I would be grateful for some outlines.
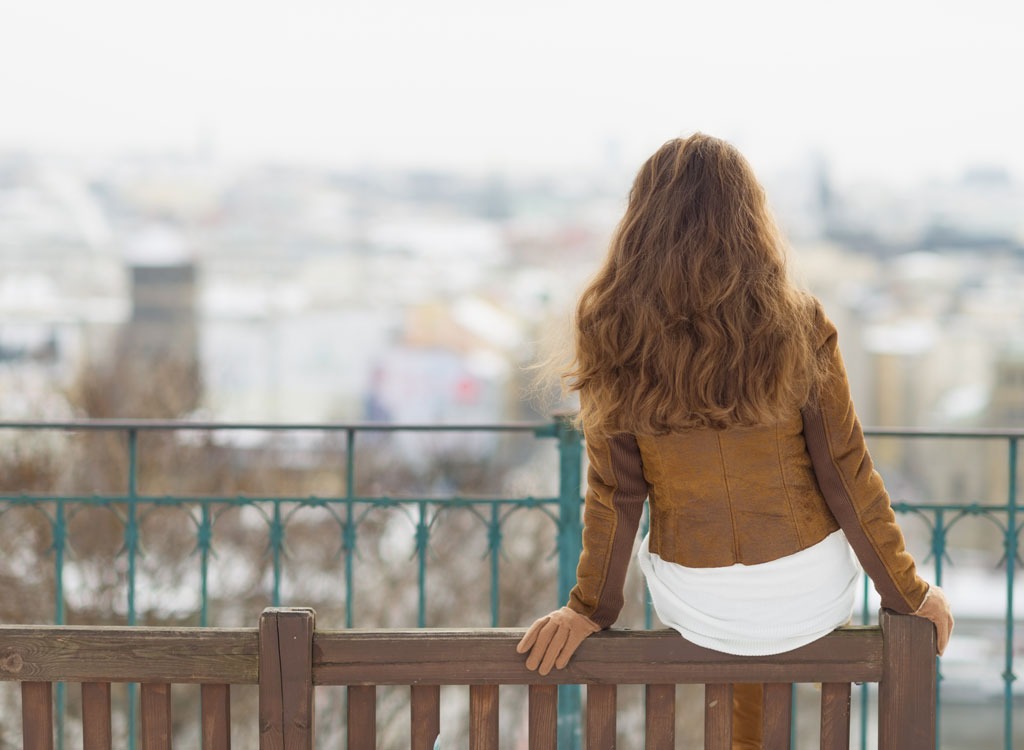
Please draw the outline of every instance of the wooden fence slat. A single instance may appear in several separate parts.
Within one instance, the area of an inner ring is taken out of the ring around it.
[[[646,685],[646,717],[645,750],[675,750],[675,707],[676,685]]]
[[[277,617],[268,610],[264,610],[259,621],[259,690],[258,706],[259,722],[259,750],[284,750],[284,716],[282,686],[281,663],[278,647],[279,634]]]
[[[732,685],[727,683],[705,684],[705,750],[731,750],[732,736]]]
[[[201,688],[201,706],[202,746],[203,750],[230,750],[230,686],[225,684],[204,684]]]
[[[850,737],[851,697],[851,683],[823,683],[821,701],[821,735],[820,746],[821,750],[848,750]]]
[[[440,732],[440,685],[412,685],[411,690],[411,726],[412,750],[433,750],[437,738]]]
[[[142,683],[140,692],[141,714],[141,744],[143,750],[170,750],[172,734],[171,719],[171,692],[170,685],[166,683]]]
[[[21,686],[22,698],[23,744],[24,750],[54,750],[53,721],[52,683],[46,682],[23,682]]]
[[[313,610],[305,608],[269,608],[261,614],[259,626],[259,706],[260,750],[313,750],[313,704],[312,647],[315,623]]]
[[[763,717],[762,721],[763,731],[762,741],[764,750],[787,750],[790,746],[792,695],[793,686],[789,683],[766,683],[763,689]]]
[[[256,684],[258,676],[257,654],[258,648],[256,628],[202,628],[46,626],[0,625],[0,680],[13,679],[22,681],[79,683],[94,682],[195,684],[204,683]]]
[[[498,750],[499,732],[499,718],[498,685],[470,685],[470,721],[469,744],[470,750]]]
[[[557,750],[557,715],[558,687],[553,685],[529,685],[529,723],[528,727],[529,741],[528,746],[530,750]]]
[[[771,656],[736,656],[702,648],[680,637],[675,631],[603,631],[585,639],[566,668],[541,676],[525,668],[525,660],[514,652],[514,645],[523,635],[523,629],[430,630],[430,648],[424,648],[423,631],[318,631],[313,674],[317,685],[375,684],[409,685],[412,674],[417,682],[442,685],[493,684],[662,684],[703,683],[711,679],[726,682],[877,682],[882,676],[882,642],[879,628],[852,627],[839,630],[798,649]],[[643,664],[642,673],[638,675],[637,664]]]
[[[616,685],[596,684],[587,685],[587,717],[586,744],[587,750],[613,750],[616,745],[616,715],[617,689]]]
[[[376,686],[350,686],[347,691],[348,711],[348,749],[353,750],[373,750],[376,745]]]
[[[906,748],[931,748],[935,746],[936,649],[934,624],[924,618],[897,615],[883,608],[879,616],[879,624],[885,637],[883,674],[878,693],[878,750],[902,750]]]
[[[111,704],[111,688],[110,683],[93,683],[81,683],[83,738],[83,744],[84,750],[112,750]]]

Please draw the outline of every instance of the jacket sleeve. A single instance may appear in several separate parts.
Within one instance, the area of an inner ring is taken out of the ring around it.
[[[917,575],[914,560],[906,550],[903,535],[896,521],[889,496],[868,452],[862,429],[854,409],[844,364],[839,350],[837,330],[819,307],[817,329],[821,335],[819,354],[827,363],[827,373],[810,402],[802,411],[805,440],[819,486],[830,509],[881,597],[882,606],[900,613],[912,613],[921,606],[929,585]]]
[[[608,628],[617,618],[623,605],[623,585],[648,489],[643,473],[641,457],[635,436],[623,433],[610,436],[586,435],[586,445],[589,464],[585,500],[582,551],[577,570],[577,582],[570,595],[569,608],[586,616],[602,628]]]

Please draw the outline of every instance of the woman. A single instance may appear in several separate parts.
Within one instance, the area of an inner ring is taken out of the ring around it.
[[[650,499],[650,529],[637,554],[659,618],[696,644],[733,654],[759,655],[785,652],[815,640],[850,620],[860,564],[873,580],[884,607],[933,620],[941,654],[954,624],[944,593],[918,577],[879,475],[874,471],[854,409],[834,327],[816,299],[794,287],[786,274],[784,246],[767,208],[764,193],[743,156],[727,142],[698,134],[666,143],[640,168],[604,265],[582,295],[577,307],[574,360],[565,376],[570,389],[578,392],[589,461],[582,554],[568,605],[536,621],[518,646],[530,669],[562,668],[585,637],[613,624],[622,606],[623,583],[645,499]],[[739,685],[734,691],[734,748],[760,748],[761,685]]]

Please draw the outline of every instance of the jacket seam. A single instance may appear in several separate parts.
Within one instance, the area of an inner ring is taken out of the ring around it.
[[[733,505],[733,501],[731,489],[726,468],[726,461],[720,433],[716,437],[722,470],[723,481],[726,491],[726,500],[728,507],[733,539],[733,554],[735,562],[740,562],[739,539],[736,526],[736,520]]]
[[[801,550],[805,549],[799,523],[797,521],[795,509],[793,507],[792,499],[782,459],[781,450],[782,443],[779,431],[779,424],[776,422],[775,429],[776,457],[779,464],[780,475],[787,506],[797,539],[797,544]]]

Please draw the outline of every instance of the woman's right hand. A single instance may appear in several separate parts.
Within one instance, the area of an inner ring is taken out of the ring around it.
[[[576,612],[568,607],[563,607],[534,622],[517,646],[517,652],[521,654],[529,652],[526,664],[527,669],[546,676],[553,667],[559,669],[564,668],[581,643],[590,635],[602,629],[587,617]]]
[[[954,626],[954,620],[948,600],[940,587],[931,584],[921,605],[913,614],[928,619],[935,625],[937,638],[937,652],[941,656],[947,645]]]

